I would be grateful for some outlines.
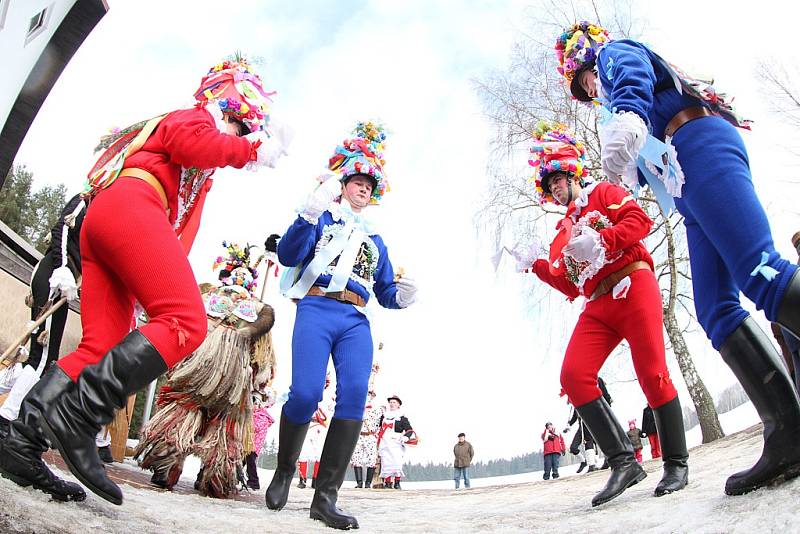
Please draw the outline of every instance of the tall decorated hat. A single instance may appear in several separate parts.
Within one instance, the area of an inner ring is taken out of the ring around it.
[[[378,204],[385,193],[390,190],[383,168],[385,164],[383,152],[386,135],[382,125],[371,122],[359,122],[351,133],[355,136],[345,140],[336,148],[334,153],[329,160],[329,170],[341,175],[341,180],[345,182],[354,175],[365,175],[373,180],[373,189],[370,204]]]
[[[611,41],[607,30],[600,26],[586,21],[581,21],[564,30],[562,34],[556,40],[555,48],[559,64],[558,71],[567,81],[570,85],[570,90],[574,98],[586,102],[592,100],[580,85],[578,74],[584,70],[594,68],[599,50],[606,44]]]
[[[563,124],[554,122],[540,121],[533,132],[533,141],[530,151],[529,163],[535,170],[534,180],[537,195],[541,203],[557,203],[553,197],[548,183],[546,179],[549,175],[558,172],[562,172],[578,179],[583,183],[583,179],[589,174],[586,165],[586,148],[583,142],[577,140],[574,133]]]
[[[250,250],[254,247],[248,246],[244,248],[235,243],[229,243],[223,240],[222,244],[226,249],[227,257],[222,256],[218,256],[213,265],[213,269],[216,270],[221,267],[219,274],[219,279],[223,286],[239,286],[243,288],[252,295],[256,287],[258,278],[258,272],[256,267],[262,258],[258,258],[253,262],[251,262]]]
[[[224,115],[231,116],[245,124],[250,132],[265,131],[269,120],[269,109],[275,92],[266,92],[263,87],[262,81],[245,59],[237,54],[233,58],[214,65],[202,79],[194,96],[199,105],[217,104]]]

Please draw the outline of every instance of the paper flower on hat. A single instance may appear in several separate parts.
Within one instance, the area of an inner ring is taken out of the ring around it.
[[[371,122],[359,122],[353,131],[354,137],[350,139],[346,139],[336,148],[334,153],[329,160],[329,170],[341,175],[343,181],[354,174],[363,174],[373,179],[374,183],[370,204],[378,204],[385,193],[390,190],[383,168],[385,164],[383,154],[386,135],[382,125]]]
[[[569,83],[573,80],[577,72],[587,64],[595,62],[600,48],[611,41],[607,30],[598,25],[585,21],[581,21],[566,29],[556,40],[555,48],[559,64],[558,71]]]
[[[567,128],[564,124],[542,121],[536,126],[533,135],[533,143],[530,149],[529,164],[537,170],[534,176],[536,192],[540,203],[550,202],[556,203],[549,188],[543,186],[544,179],[554,172],[561,172],[582,179],[588,175],[588,171],[586,167],[586,147],[582,142],[577,140],[573,132]]]
[[[261,79],[243,57],[237,55],[232,59],[226,60],[211,67],[207,75],[201,80],[199,88],[195,92],[195,98],[200,105],[206,105],[210,103],[216,103],[224,115],[229,115],[242,122],[253,132],[266,130],[269,119],[269,109],[275,92],[266,92],[263,88]]]
[[[213,265],[214,270],[222,267],[218,277],[224,286],[241,286],[252,295],[257,285],[258,273],[256,267],[261,260],[260,256],[251,266],[250,250],[254,247],[247,245],[244,249],[235,243],[228,243],[224,240],[222,244],[226,249],[228,257],[218,256]]]

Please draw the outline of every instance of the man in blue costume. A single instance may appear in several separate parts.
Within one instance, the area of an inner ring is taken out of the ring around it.
[[[322,395],[328,360],[332,355],[336,374],[336,405],[322,453],[309,517],[337,529],[359,528],[357,520],[336,508],[338,493],[361,430],[373,354],[373,345],[369,320],[363,308],[373,295],[384,308],[405,308],[415,301],[416,288],[411,278],[396,277],[382,239],[364,216],[364,210],[370,203],[377,204],[388,189],[384,173],[383,144],[385,135],[381,127],[369,122],[357,124],[354,138],[345,140],[330,159],[328,168],[336,174],[327,178],[309,197],[295,221],[277,244],[279,262],[295,269],[285,272],[283,281],[286,296],[298,302],[292,345],[292,381],[289,396],[281,414],[277,468],[265,497],[268,509],[279,510],[285,506],[295,466],[312,416]]]
[[[627,39],[611,41],[606,30],[592,23],[580,22],[565,30],[555,44],[562,75],[568,80],[573,97],[584,102],[599,101],[605,108],[607,117],[601,123],[602,169],[611,181],[622,181],[633,188],[649,183],[663,205],[673,203],[684,217],[688,241],[697,317],[711,341],[741,383],[764,422],[764,446],[761,458],[751,469],[734,474],[726,480],[725,493],[737,496],[775,482],[800,476],[800,450],[795,443],[800,434],[800,402],[782,362],[770,340],[739,303],[740,290],[771,320],[799,335],[800,331],[800,278],[796,277],[797,267],[776,253],[767,217],[753,187],[746,148],[735,127],[748,127],[709,83],[692,79],[639,42]],[[663,446],[665,460],[670,451]]]

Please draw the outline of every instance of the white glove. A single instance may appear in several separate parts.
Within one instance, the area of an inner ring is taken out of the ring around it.
[[[622,182],[628,187],[632,190],[636,188],[639,184],[638,168],[636,159],[628,163],[628,165],[622,175]]]
[[[631,112],[615,113],[609,121],[601,127],[601,166],[608,179],[614,183],[620,183],[620,177],[625,175],[631,163],[636,161],[639,152],[646,140],[648,132],[646,124],[639,116]]]
[[[275,168],[279,159],[283,156],[288,154],[287,148],[294,136],[294,132],[292,128],[283,123],[274,124],[271,120],[270,125],[270,137],[263,131],[251,133],[243,136],[252,143],[260,142],[261,143],[256,150],[257,160],[248,162],[246,169],[250,171],[256,171],[263,167]]]
[[[508,251],[516,261],[516,265],[515,267],[517,272],[522,272],[530,268],[535,260],[544,255],[542,245],[538,240],[534,239],[534,241],[527,245],[520,243],[514,246],[514,248]]]
[[[66,296],[69,301],[73,301],[77,299],[78,295],[78,288],[73,274],[69,268],[65,266],[62,266],[54,270],[49,280],[50,294],[51,297],[60,291],[62,297]]]
[[[302,217],[313,224],[315,224],[322,213],[327,210],[331,203],[342,194],[342,186],[339,175],[327,175],[323,182],[309,195],[300,213]]]
[[[604,251],[599,233],[591,227],[586,227],[580,235],[573,237],[563,249],[563,254],[571,257],[579,262],[593,262]]]
[[[400,308],[406,308],[415,302],[416,300],[417,287],[413,279],[407,277],[403,277],[398,280],[395,283],[397,289],[396,298],[396,302]]]
[[[287,124],[272,118],[271,119],[268,128],[270,135],[263,159],[266,166],[271,168],[275,167],[279,158],[289,154],[287,150],[294,136],[294,129]],[[259,149],[259,161],[263,158]]]

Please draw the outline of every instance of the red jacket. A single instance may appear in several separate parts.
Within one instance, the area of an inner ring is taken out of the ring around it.
[[[563,293],[571,300],[581,295],[591,296],[599,283],[607,276],[638,260],[646,261],[653,268],[653,260],[641,241],[647,236],[652,226],[652,221],[637,203],[630,193],[622,187],[606,182],[598,182],[589,194],[587,205],[578,209],[573,201],[569,206],[565,218],[571,218],[577,223],[593,212],[598,212],[609,220],[612,225],[599,231],[608,258],[613,258],[612,262],[605,265],[591,278],[584,283],[582,294],[577,286],[564,275],[556,276],[550,272],[548,259],[537,259],[533,265],[534,272],[542,280]]]
[[[561,434],[557,433],[550,434],[547,429],[542,433],[543,447],[544,447],[543,454],[545,455],[555,453],[560,454],[566,450],[565,443]]]
[[[208,170],[228,166],[242,168],[250,161],[256,159],[256,153],[250,141],[244,138],[222,133],[217,127],[211,114],[203,108],[194,107],[169,113],[157,126],[140,150],[126,159],[125,167],[141,168],[153,174],[164,188],[170,209],[169,222],[173,225],[178,212],[178,192],[182,168],[196,167],[201,170]]]

